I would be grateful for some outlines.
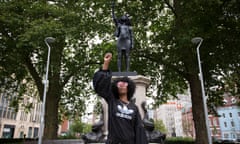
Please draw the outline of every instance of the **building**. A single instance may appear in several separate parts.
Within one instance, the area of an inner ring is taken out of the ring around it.
[[[219,117],[214,115],[208,115],[209,123],[210,130],[211,132],[211,136],[216,139],[221,139],[221,132],[219,120]]]
[[[25,96],[24,97],[22,101],[23,102],[19,104],[19,108],[18,112],[15,112],[15,109],[10,107],[11,97],[6,97],[3,93],[1,94],[0,95],[0,137],[3,138],[22,138],[24,137],[29,138],[33,138],[38,137],[39,130],[40,124],[40,118],[41,104],[35,99],[31,97]],[[31,105],[31,109],[26,109],[23,107],[27,105]]]
[[[184,137],[190,137],[195,138],[195,130],[193,118],[192,109],[191,107],[185,107],[182,111],[182,121],[183,129]]]
[[[184,128],[183,121],[184,115],[182,114],[184,109],[186,109],[192,106],[191,104],[191,100],[190,95],[186,94],[179,94],[177,97],[179,98],[174,100],[169,100],[167,103],[163,104],[156,109],[155,112],[154,119],[161,119],[163,122],[167,130],[167,136],[170,137],[183,137],[187,135],[184,132]]]
[[[164,104],[163,104],[156,109],[154,119],[158,119],[162,120],[167,130],[167,136],[170,137],[183,136],[182,127],[182,120],[181,109],[178,108],[179,104],[176,103],[178,102],[170,101]]]
[[[60,126],[59,127],[59,132],[58,133],[63,136],[66,135],[67,131],[68,132],[70,128],[70,121],[66,118],[64,118]]]
[[[174,121],[175,120],[174,126],[175,124],[175,128],[173,130],[174,132],[172,136],[181,136],[182,138],[183,134],[183,130],[182,119],[182,114],[181,110],[178,110],[174,113],[175,117]]]
[[[222,107],[218,107],[217,110],[218,114],[220,115],[219,120],[221,132],[221,139],[227,140],[231,140],[240,139],[240,107],[237,105],[236,105],[239,100],[234,97],[230,96],[230,98],[228,95],[224,95],[224,101],[225,105]]]

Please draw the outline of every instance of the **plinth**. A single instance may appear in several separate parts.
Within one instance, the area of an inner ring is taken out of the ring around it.
[[[121,77],[126,76],[124,77],[135,76],[137,75],[137,72],[112,72],[112,76]]]

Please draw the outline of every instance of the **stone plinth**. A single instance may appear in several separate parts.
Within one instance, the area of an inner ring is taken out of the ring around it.
[[[136,75],[138,76],[132,76],[128,77],[130,78],[135,82],[136,86],[136,90],[134,96],[134,97],[136,100],[136,102],[135,102],[138,107],[141,117],[143,118],[144,114],[144,112],[142,108],[141,107],[142,102],[146,101],[146,91],[150,83],[150,78],[140,75]]]
[[[137,76],[137,72],[112,72],[112,76],[114,77],[118,77],[127,76],[125,77],[133,76]]]

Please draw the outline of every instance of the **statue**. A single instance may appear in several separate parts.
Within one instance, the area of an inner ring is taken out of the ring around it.
[[[101,112],[100,119],[97,123],[93,124],[92,129],[92,131],[86,134],[82,135],[82,138],[85,144],[92,143],[101,142],[105,142],[105,138],[104,140],[105,136],[103,130],[104,122],[104,118],[103,118],[104,116],[103,107],[101,107]]]
[[[143,123],[144,126],[146,130],[146,134],[148,139],[148,142],[152,143],[156,143],[163,144],[166,138],[166,134],[161,133],[160,131],[154,130],[154,122],[150,121],[150,120],[147,113],[146,102],[142,102],[141,106],[144,112]]]
[[[118,39],[117,40],[117,51],[118,55],[117,57],[118,71],[121,72],[122,64],[122,58],[124,57],[126,66],[126,70],[128,73],[129,69],[130,65],[129,66],[130,60],[130,52],[133,47],[133,34],[131,26],[131,23],[129,18],[127,14],[126,14],[122,16],[118,19],[116,17],[114,13],[114,9],[115,3],[113,0],[112,7],[112,17],[116,27],[115,35]]]

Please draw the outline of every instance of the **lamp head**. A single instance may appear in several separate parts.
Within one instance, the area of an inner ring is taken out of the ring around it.
[[[192,38],[191,42],[195,44],[197,44],[203,41],[203,38],[199,37],[196,37]]]
[[[45,40],[46,43],[51,43],[55,42],[55,38],[51,37],[46,37]]]

